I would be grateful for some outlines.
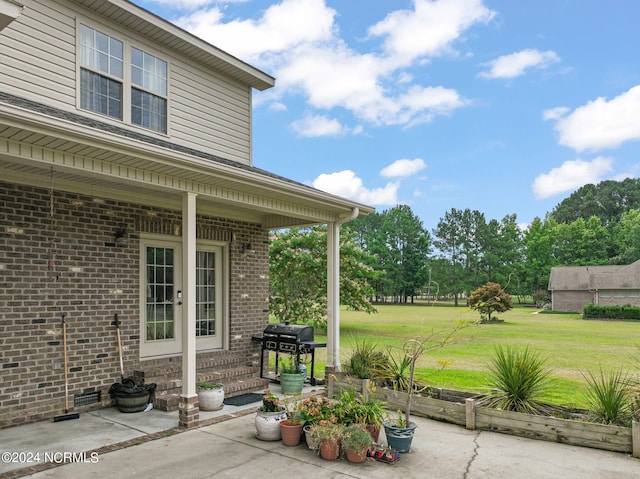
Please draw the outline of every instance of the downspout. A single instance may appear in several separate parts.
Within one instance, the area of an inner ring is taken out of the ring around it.
[[[336,372],[340,371],[340,264],[340,245],[339,241],[340,235],[340,225],[353,220],[359,216],[359,207],[354,207],[349,215],[327,224],[328,229],[327,234],[327,368],[328,372]]]

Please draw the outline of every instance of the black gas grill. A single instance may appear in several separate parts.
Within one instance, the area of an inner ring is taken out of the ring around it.
[[[297,325],[285,323],[271,323],[265,329],[262,336],[253,336],[252,339],[257,342],[261,342],[262,349],[261,360],[261,377],[277,381],[277,373],[280,353],[295,354],[299,363],[301,354],[311,354],[311,367],[309,376],[309,380],[312,385],[316,384],[314,373],[315,349],[318,348],[326,347],[326,343],[322,343],[314,341],[314,331],[313,327],[305,325]],[[276,354],[276,362],[275,366],[276,374],[271,376],[265,375],[264,368],[265,351],[274,351]]]

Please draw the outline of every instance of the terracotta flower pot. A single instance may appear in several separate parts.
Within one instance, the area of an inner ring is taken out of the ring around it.
[[[362,450],[354,450],[346,449],[345,454],[348,461],[354,463],[361,463],[365,461],[367,457],[367,448],[363,448]]]
[[[320,446],[320,455],[323,459],[328,460],[336,460],[339,456],[340,450],[340,446],[338,441],[326,438],[321,441]]]
[[[300,444],[301,440],[303,424],[290,424],[290,420],[284,420],[280,422],[282,443],[286,446],[296,446]]]

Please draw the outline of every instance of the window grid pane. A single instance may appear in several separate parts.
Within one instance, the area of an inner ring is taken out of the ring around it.
[[[81,24],[81,61],[82,65],[101,72],[112,75],[118,78],[122,78],[123,68],[123,42],[120,41],[87,26]]]
[[[167,63],[152,55],[132,47],[132,63],[131,67],[132,73],[132,83],[149,91],[157,94],[161,96],[166,96],[167,90]]]
[[[146,252],[147,290],[147,312],[146,321],[147,325],[146,338],[149,341],[161,340],[174,338],[173,267],[172,248],[147,247]]]
[[[131,119],[132,123],[163,133],[166,132],[166,100],[136,88],[132,88],[131,103]]]
[[[81,108],[89,110],[116,118],[122,119],[122,84],[96,73],[81,68]]]
[[[215,252],[199,251],[196,254],[196,336],[211,336],[216,334],[216,313],[215,290],[216,286],[215,281]]]

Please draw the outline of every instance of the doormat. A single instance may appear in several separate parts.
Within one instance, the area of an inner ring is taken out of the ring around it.
[[[235,397],[225,398],[223,403],[226,405],[237,406],[241,406],[261,401],[263,395],[258,393],[246,393],[248,394],[243,394]]]

